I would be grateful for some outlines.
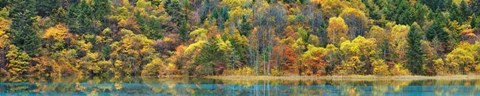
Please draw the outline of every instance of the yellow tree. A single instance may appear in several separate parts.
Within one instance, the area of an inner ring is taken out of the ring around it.
[[[370,61],[379,57],[377,56],[379,50],[377,50],[376,40],[372,38],[368,39],[365,38],[361,36],[358,37],[351,41],[348,40],[340,44],[340,51],[342,51],[344,56],[345,60],[342,65],[336,67],[336,74],[340,74],[344,75],[349,74],[372,74],[373,68]]]
[[[325,17],[328,18],[334,17],[341,13],[345,8],[349,7],[349,6],[348,2],[344,2],[344,0],[322,0],[318,2],[320,3],[322,7],[322,11]]]
[[[405,62],[406,58],[406,49],[408,45],[406,44],[408,44],[407,40],[407,36],[410,31],[410,27],[407,25],[395,25],[391,30],[389,39],[390,38],[392,41],[388,44],[390,44],[390,49],[392,49],[395,55],[390,55],[395,57],[390,58],[398,62]]]
[[[345,39],[346,39],[348,30],[348,25],[345,23],[343,18],[339,17],[333,17],[329,19],[329,24],[327,28],[327,30],[328,34],[327,34],[329,39],[331,43],[336,44],[342,42],[342,38]]]
[[[348,35],[349,39],[352,39],[356,37],[357,36],[365,36],[365,31],[367,31],[368,23],[368,17],[364,14],[366,13],[358,9],[352,8],[345,8],[342,12],[339,17],[342,17],[345,21],[349,28]]]
[[[45,41],[49,43],[44,44],[49,48],[46,49],[52,49],[54,50],[63,48],[64,44],[66,43],[64,39],[67,38],[68,35],[72,35],[69,32],[68,27],[63,24],[56,24],[58,25],[49,28],[45,31],[42,37],[42,39],[48,39]]]
[[[165,74],[167,67],[164,63],[162,59],[158,58],[156,58],[151,61],[153,62],[151,62],[146,65],[145,66],[141,73],[142,76],[157,76]]]
[[[4,31],[7,30],[8,30],[10,26],[9,26],[11,22],[10,20],[5,19],[2,17],[0,17],[0,71],[2,71],[3,70],[6,74],[5,69],[7,62],[6,58],[5,54],[6,55],[8,50],[7,50],[9,42],[10,42],[8,34]]]
[[[448,70],[453,74],[470,74],[474,72],[475,72],[475,67],[479,65],[478,64],[479,62],[475,60],[475,56],[478,56],[478,48],[474,48],[480,46],[475,46],[471,44],[464,42],[460,43],[457,48],[447,55],[446,56],[447,68],[451,68]],[[475,44],[478,45],[478,44],[479,43]]]
[[[388,47],[389,47],[388,43],[390,43],[390,37],[388,33],[387,34],[386,30],[379,26],[372,26],[369,32],[367,33],[367,37],[370,38],[375,38],[376,40],[377,45],[378,47],[382,52],[381,51],[380,55],[384,60],[389,54],[389,52]]]
[[[141,73],[142,68],[145,64],[150,63],[153,57],[155,51],[151,45],[154,42],[143,35],[139,35],[135,34],[131,31],[124,29],[122,29],[120,33],[121,34],[123,39],[110,45],[112,49],[112,51],[110,55],[111,56],[111,60],[114,61],[114,71],[116,76],[123,76],[140,75]]]
[[[19,50],[16,46],[12,45],[10,45],[9,48],[10,49],[7,55],[8,62],[7,67],[7,71],[8,71],[10,75],[23,75],[27,72],[28,66],[31,64],[28,62],[30,59],[30,58],[26,52],[22,51]]]

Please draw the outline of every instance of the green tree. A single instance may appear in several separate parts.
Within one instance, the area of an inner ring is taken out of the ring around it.
[[[447,10],[452,7],[453,3],[453,1],[451,0],[418,0],[422,3],[428,6],[433,10],[438,10],[442,11]],[[407,0],[401,0],[404,1],[409,1]]]
[[[470,25],[474,28],[480,28],[480,16],[475,16],[471,22],[471,24]]]
[[[451,49],[450,43],[451,39],[448,32],[446,30],[446,24],[448,19],[446,18],[441,14],[437,14],[436,18],[433,20],[433,24],[429,26],[429,27],[426,31],[426,39],[432,42],[436,40],[438,40],[439,41],[435,44],[436,46],[436,52],[437,50],[440,54],[438,55],[442,56],[445,53],[449,52]]]
[[[166,0],[164,4],[166,11],[169,15],[170,16],[172,17],[171,21],[176,23],[178,25],[176,26],[181,25],[181,23],[185,18],[186,16],[183,12],[182,14],[182,9],[180,5],[180,2],[177,0]]]
[[[471,0],[470,8],[470,12],[474,12],[472,13],[477,16],[480,15],[480,0]]]
[[[246,16],[242,16],[242,21],[241,19],[240,27],[237,29],[239,30],[241,35],[245,36],[249,36],[252,29],[253,29],[252,26],[248,21],[248,17]]]
[[[192,68],[195,68],[193,69],[189,69],[192,70],[188,73],[191,75],[214,75],[217,64],[219,64],[219,61],[224,61],[224,59],[216,57],[222,57],[224,56],[219,51],[219,46],[215,44],[212,38],[207,41],[209,42],[204,43],[204,44],[198,55],[195,56],[193,60],[194,62]],[[192,72],[194,73],[189,73]]]
[[[35,9],[36,0],[13,0],[13,7],[10,14],[10,17],[13,18],[10,28],[9,32],[12,38],[12,43],[20,48],[20,50],[25,51],[30,55],[28,56],[33,56],[35,55],[37,51],[35,50],[39,47],[40,43],[40,38],[38,37],[33,25],[34,21],[35,23],[35,18],[36,14]]]
[[[426,60],[425,54],[422,49],[421,42],[422,39],[421,32],[422,31],[420,27],[417,23],[413,23],[411,26],[410,31],[408,34],[408,40],[407,38],[408,43],[407,52],[406,51],[407,61],[406,68],[407,68],[414,74],[424,74],[424,72],[423,71],[426,63],[425,59]]]
[[[82,1],[79,3],[75,3],[75,4],[70,6],[70,8],[68,8],[67,18],[67,23],[71,32],[74,33],[78,34],[82,34],[93,33],[94,31],[92,26],[94,25],[92,18],[94,10],[86,1]]]
[[[170,21],[177,25],[178,30],[179,28],[180,39],[183,41],[187,41],[188,39],[189,30],[188,29],[188,24],[186,15],[187,14],[182,11],[187,9],[182,9],[181,5],[180,7],[180,2],[177,0],[166,0],[164,4],[167,14],[171,17]]]
[[[46,16],[50,16],[53,12],[54,14],[54,11],[60,7],[60,0],[43,0],[39,2],[37,2],[38,4],[36,5],[37,11],[39,16],[45,17]]]

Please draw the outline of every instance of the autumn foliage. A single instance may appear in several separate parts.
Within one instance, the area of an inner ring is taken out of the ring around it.
[[[64,0],[48,3],[32,0],[4,0],[0,9],[0,75],[20,76],[27,75],[52,76],[113,76],[117,77],[138,76],[151,76],[166,77],[174,75],[202,76],[213,75],[310,75],[314,76],[337,75],[440,75],[480,74],[480,41],[479,36],[480,14],[478,4],[479,0],[471,0],[454,3],[448,0],[441,4],[424,0],[72,0]],[[47,7],[35,7],[39,4]]]

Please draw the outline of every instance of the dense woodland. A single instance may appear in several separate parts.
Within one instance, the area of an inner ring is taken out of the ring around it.
[[[218,75],[310,75],[320,76],[333,75],[439,75],[480,74],[480,14],[480,0],[0,0],[0,75],[7,76],[113,76],[117,77],[132,76],[171,76],[178,75],[195,76]]]

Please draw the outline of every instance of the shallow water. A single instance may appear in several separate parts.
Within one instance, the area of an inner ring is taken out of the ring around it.
[[[364,96],[393,95],[424,95],[428,96],[437,95],[469,96],[476,95],[480,95],[480,80],[421,80],[417,81],[409,80],[377,80],[361,81],[339,80],[314,80],[292,81],[273,80],[265,81],[232,81],[191,78],[172,78],[168,79],[152,78],[142,78],[138,77],[128,78],[77,78],[73,77],[53,78],[38,78],[32,77],[12,78],[0,77],[0,96],[7,95],[45,95],[49,96],[64,95],[118,95],[122,96],[127,95],[151,95],[172,96],[213,95],[221,95],[234,96],[238,95],[257,96],[262,96],[266,95],[271,96],[281,96],[304,95],[308,96],[317,95],[331,96],[356,95]]]

